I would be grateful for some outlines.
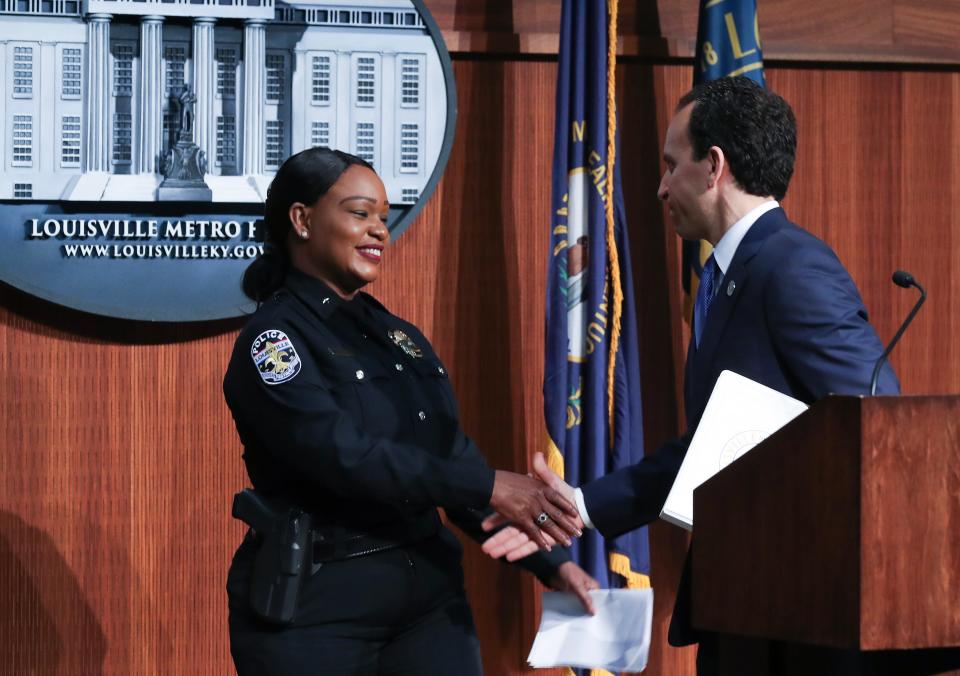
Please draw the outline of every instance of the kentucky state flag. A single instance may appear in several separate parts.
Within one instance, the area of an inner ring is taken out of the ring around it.
[[[629,248],[618,164],[608,166],[608,155],[616,146],[616,118],[614,109],[608,110],[608,92],[612,96],[612,68],[608,69],[608,3],[595,0],[564,0],[562,7],[553,174],[551,233],[547,290],[544,401],[549,464],[574,487],[641,460],[643,455],[638,343]],[[605,587],[649,587],[649,548],[646,527],[608,541],[589,528],[572,547],[573,558]],[[606,204],[611,193],[613,208],[609,239]]]

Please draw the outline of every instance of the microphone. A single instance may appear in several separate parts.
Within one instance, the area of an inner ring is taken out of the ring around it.
[[[890,342],[877,361],[872,375],[870,387],[870,395],[875,396],[877,383],[882,365],[909,325],[926,299],[927,295],[925,290],[914,278],[910,273],[898,269],[892,276],[892,281],[897,285],[903,288],[916,287],[922,294]]]
[[[911,274],[902,270],[897,270],[892,277],[892,281],[899,286],[903,288],[908,288],[911,286],[915,285],[923,291],[921,287],[915,281]]]

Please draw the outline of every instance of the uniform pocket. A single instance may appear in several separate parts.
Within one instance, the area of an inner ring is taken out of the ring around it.
[[[373,380],[386,378],[390,376],[389,372],[380,363],[373,361],[360,360],[353,358],[330,357],[321,361],[318,365],[321,377],[330,390],[346,384],[357,385],[365,385]]]
[[[320,363],[320,374],[324,384],[342,411],[348,415],[359,428],[369,435],[392,438],[397,436],[402,415],[398,407],[404,406],[405,398],[397,380],[398,375],[377,361],[333,357]]]
[[[436,357],[425,357],[414,361],[414,369],[429,392],[429,396],[439,404],[449,418],[456,419],[457,415],[457,408],[456,401],[446,368]]]

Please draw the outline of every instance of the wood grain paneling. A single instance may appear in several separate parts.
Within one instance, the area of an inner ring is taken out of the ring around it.
[[[0,366],[5,392],[0,428],[2,475],[0,510],[0,583],[5,601],[0,616],[0,670],[6,674],[185,674],[225,672],[228,656],[223,636],[225,612],[223,588],[231,546],[242,532],[227,517],[229,492],[243,483],[238,446],[219,388],[232,336],[221,332],[230,324],[218,323],[215,336],[204,335],[210,328],[152,329],[148,326],[99,320],[51,306],[4,287],[0,329]]]
[[[833,0],[765,0],[757,3],[765,60],[844,61],[891,63],[960,63],[960,43],[956,38],[960,24],[960,15],[953,0],[849,0],[840,3]],[[452,52],[515,54],[557,54],[561,0],[514,0],[510,2],[485,2],[481,0],[427,0],[426,4],[437,21]],[[619,0],[620,54],[649,57],[692,57],[695,46],[699,3],[695,0]]]
[[[859,398],[846,397],[820,402],[753,451],[694,491],[697,531],[693,563],[695,624],[722,633],[843,647],[857,647],[859,639],[860,554],[860,462],[861,424]]]
[[[957,37],[960,33],[960,15],[957,11],[956,3],[949,0],[924,0],[924,2],[913,2],[909,0],[893,0],[893,19],[894,41],[899,45],[927,44],[931,49],[942,48],[953,50],[957,49]]]
[[[4,385],[0,447],[0,674],[229,674],[224,583],[229,560],[243,530],[229,518],[229,497],[245,482],[238,443],[219,386],[238,323],[168,327],[100,319],[52,306],[0,286],[0,376]],[[386,258],[384,278],[372,291],[394,311],[418,324],[431,338],[453,373],[466,428],[497,467],[525,470],[528,456],[542,445],[541,401],[543,309],[556,65],[547,61],[483,59],[456,62],[460,114],[454,151],[438,192]],[[798,170],[784,205],[793,218],[832,244],[858,284],[882,340],[890,337],[914,298],[888,281],[894,267],[906,267],[930,289],[930,300],[892,358],[908,393],[944,393],[960,391],[960,274],[952,263],[960,258],[960,138],[960,73],[769,68],[768,81],[794,104],[800,122]],[[689,86],[689,65],[653,65],[634,61],[621,67],[620,105],[624,174],[639,316],[647,449],[651,449],[680,429],[679,379],[687,332],[679,320],[678,240],[655,197],[663,134],[676,99]],[[530,577],[484,559],[468,545],[465,566],[489,675],[521,674],[538,615],[536,588]],[[686,545],[684,532],[663,524],[652,527],[656,630],[649,674],[692,674],[693,651],[668,648],[663,638]]]

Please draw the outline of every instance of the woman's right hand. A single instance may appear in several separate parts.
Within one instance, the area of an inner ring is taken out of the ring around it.
[[[555,490],[533,477],[497,469],[490,504],[504,519],[523,532],[542,549],[549,549],[554,542],[561,542],[568,547],[571,543],[571,537],[582,535],[582,525],[576,506]],[[546,513],[548,518],[542,525],[537,518]],[[549,535],[552,541],[544,535]]]

